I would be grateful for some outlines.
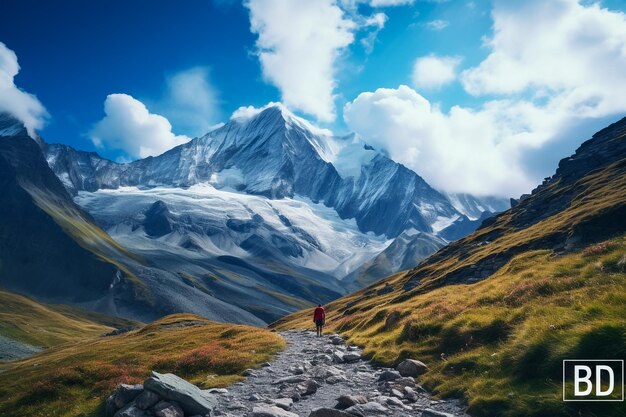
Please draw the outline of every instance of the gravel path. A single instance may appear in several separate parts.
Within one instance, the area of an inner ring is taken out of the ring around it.
[[[246,371],[248,377],[244,382],[236,383],[227,390],[212,390],[219,394],[219,406],[212,415],[260,417],[308,417],[313,410],[324,408],[311,415],[316,417],[365,416],[421,416],[426,417],[467,416],[457,400],[435,401],[416,384],[414,378],[401,376],[393,370],[375,367],[360,358],[360,348],[345,345],[339,336],[316,337],[315,333],[307,331],[288,331],[280,334],[288,341],[288,347],[260,369]],[[340,396],[346,396],[342,399],[345,411],[335,410]]]

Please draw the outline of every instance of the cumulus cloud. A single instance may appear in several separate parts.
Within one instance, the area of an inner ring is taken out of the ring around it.
[[[412,76],[413,85],[419,88],[430,89],[440,88],[450,83],[456,79],[457,68],[461,61],[461,57],[456,57],[429,55],[416,59],[414,64]]]
[[[493,34],[484,44],[489,50],[487,58],[476,66],[462,71],[460,77],[466,92],[478,97],[487,96],[483,104],[473,107],[453,106],[450,110],[444,111],[407,86],[363,93],[345,106],[344,115],[347,125],[373,144],[387,150],[393,158],[413,169],[435,186],[446,191],[490,195],[515,196],[528,191],[553,172],[559,159],[567,155],[596,129],[626,112],[626,46],[626,17],[623,13],[609,10],[596,3],[590,4],[572,0],[510,2],[498,0],[493,9]],[[439,56],[434,59],[416,62],[412,81],[420,88],[440,86],[454,79],[458,62],[442,65]]]
[[[219,100],[217,91],[212,85],[209,78],[209,69],[205,67],[196,67],[177,73],[166,79],[167,88],[165,95],[150,107],[167,117],[179,132],[192,136],[201,136],[213,128],[220,115],[218,102]]]
[[[335,119],[334,94],[336,83],[334,76],[336,69],[335,62],[341,51],[353,42],[356,23],[347,17],[334,0],[247,0],[246,5],[250,13],[251,30],[258,35],[256,46],[264,78],[280,89],[282,100],[287,106],[313,115],[321,121],[331,121]]]
[[[524,148],[529,146],[525,122],[519,118],[524,111],[533,112],[532,108],[510,107],[512,103],[506,101],[492,102],[477,111],[455,105],[447,114],[408,86],[401,86],[396,89],[380,89],[360,94],[355,100],[345,105],[344,116],[347,125],[372,145],[387,150],[391,158],[416,171],[435,187],[450,192],[468,192],[478,195],[495,195],[512,196],[529,190],[535,182],[524,171],[520,157]]]
[[[524,93],[555,101],[572,113],[586,117],[597,117],[626,110],[626,101],[622,100],[626,92],[626,17],[624,13],[608,10],[597,3],[586,5],[578,0],[569,0],[510,2],[501,0],[497,2],[493,11],[493,35],[485,44],[490,50],[488,57],[476,67],[464,71],[461,76],[465,89],[473,95],[494,94],[508,95]]]
[[[436,20],[430,21],[425,24],[427,28],[435,31],[439,31],[444,29],[449,26],[449,22],[445,20],[437,19]]]
[[[175,135],[172,131],[172,127],[169,121],[161,115],[150,113],[144,104],[140,101],[127,94],[109,94],[106,99],[104,105],[105,117],[94,126],[89,135],[96,146],[122,150],[135,159],[158,155],[191,139],[184,135]]]
[[[42,128],[48,114],[45,108],[35,96],[24,91],[15,85],[14,78],[18,73],[20,69],[15,52],[8,48],[4,43],[0,42],[0,112],[8,112],[23,123],[31,137],[35,137],[35,130]]]

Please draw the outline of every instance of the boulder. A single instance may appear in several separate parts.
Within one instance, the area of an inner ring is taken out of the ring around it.
[[[137,407],[143,410],[146,410],[158,403],[160,401],[160,397],[155,393],[151,391],[145,390],[135,399],[135,403]]]
[[[344,356],[343,352],[339,351],[334,351],[332,357],[333,362],[339,364],[344,363]]]
[[[359,404],[363,404],[367,403],[367,398],[362,395],[343,395],[337,398],[337,404],[334,408],[341,409],[346,409],[352,406]]]
[[[204,392],[194,385],[175,375],[171,374],[161,374],[153,371],[152,376],[144,382],[144,388],[157,394],[165,400],[176,401],[184,411],[190,415],[198,414],[203,415],[209,414],[217,406],[217,400],[214,395]]]
[[[294,413],[285,410],[276,406],[268,405],[263,405],[261,406],[255,406],[252,411],[249,415],[251,417],[298,417],[298,415]]]
[[[143,391],[144,387],[140,384],[133,385],[123,384],[119,384],[114,391],[112,395],[115,406],[119,409],[123,407],[127,404],[131,402]]]
[[[309,417],[353,417],[353,415],[341,410],[334,409],[330,408],[318,408],[320,409],[313,410],[309,415]]]
[[[409,377],[415,377],[423,374],[428,371],[428,367],[422,362],[418,360],[410,359],[406,359],[397,365],[396,369],[402,376]]]
[[[177,403],[171,402],[161,401],[155,405],[154,409],[154,413],[156,417],[184,417],[184,413],[182,409]]]
[[[397,371],[389,370],[385,370],[387,371],[384,371],[379,375],[378,380],[380,382],[390,381],[394,381],[400,378],[401,378],[401,374]]]

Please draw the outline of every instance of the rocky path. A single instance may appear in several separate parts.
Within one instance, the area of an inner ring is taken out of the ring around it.
[[[435,401],[417,385],[413,377],[403,377],[396,370],[376,368],[361,358],[360,348],[345,345],[342,339],[337,336],[316,337],[312,331],[292,331],[282,333],[289,346],[261,369],[246,371],[247,379],[224,390],[212,390],[218,397],[218,405],[211,414],[216,416],[279,417],[297,417],[412,416],[433,417],[456,416],[467,416],[458,401]]]

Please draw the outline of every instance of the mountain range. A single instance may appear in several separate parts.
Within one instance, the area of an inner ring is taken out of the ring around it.
[[[248,117],[234,118],[223,126],[161,155],[127,163],[115,163],[92,153],[28,138],[20,123],[6,115],[1,118],[0,141],[5,148],[28,147],[31,161],[12,161],[54,185],[53,191],[40,185],[23,187],[24,181],[14,176],[16,185],[31,195],[53,195],[66,209],[62,212],[35,198],[20,204],[47,213],[47,221],[61,225],[81,219],[87,224],[63,229],[67,237],[103,265],[93,280],[77,263],[84,256],[60,257],[80,270],[67,276],[81,275],[87,286],[102,284],[84,294],[83,283],[54,283],[57,293],[44,286],[47,264],[32,268],[30,284],[15,278],[18,270],[0,269],[3,286],[52,301],[68,301],[106,313],[147,320],[178,311],[193,312],[217,320],[256,324],[271,321],[315,302],[326,302],[399,270],[409,268],[448,243],[474,230],[485,218],[508,207],[508,200],[444,194],[430,187],[419,175],[376,150],[355,135],[336,137],[287,111],[281,104],[273,104]],[[93,248],[96,238],[82,235],[85,228],[99,236],[98,250]],[[18,252],[37,253],[37,248],[23,249]],[[10,224],[13,214],[3,218]]]

